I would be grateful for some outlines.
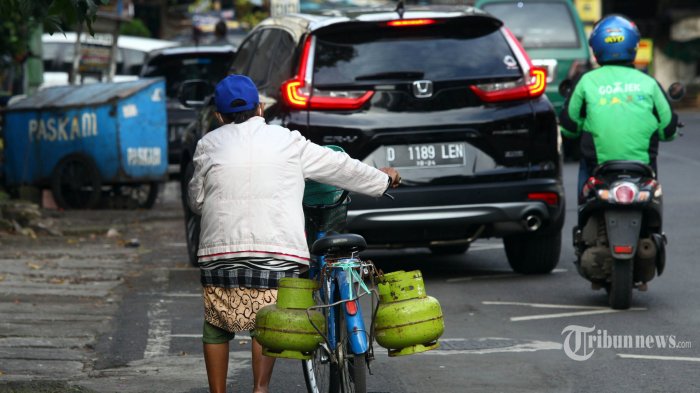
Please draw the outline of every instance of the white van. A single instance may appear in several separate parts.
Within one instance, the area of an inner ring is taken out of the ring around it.
[[[78,36],[73,32],[62,33],[58,32],[53,34],[43,34],[42,39],[43,45],[44,81],[40,88],[68,84],[69,78],[69,73],[72,68],[75,55],[75,43]],[[116,55],[116,71],[113,81],[118,82],[138,79],[145,56],[153,50],[178,46],[180,42],[130,36],[118,36],[118,49]],[[98,63],[108,58],[113,36],[97,34],[93,35],[81,34],[81,47],[90,49],[90,53],[95,59],[85,59],[80,67],[89,67],[91,60]],[[99,72],[82,78],[83,83],[105,80]],[[80,78],[76,78],[76,83],[81,83]]]

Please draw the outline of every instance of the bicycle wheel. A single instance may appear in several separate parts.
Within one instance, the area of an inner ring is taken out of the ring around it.
[[[331,365],[329,353],[325,342],[314,351],[311,359],[302,361],[303,371],[308,393],[330,393],[330,381]],[[314,299],[317,304],[325,304],[322,300],[320,291],[314,291]],[[324,310],[327,318],[328,313]]]
[[[358,355],[353,355],[349,349],[346,324],[342,309],[338,308],[337,319],[336,327],[337,326],[339,341],[335,353],[338,360],[338,364],[331,364],[330,373],[330,393],[366,393],[366,368],[364,354]]]

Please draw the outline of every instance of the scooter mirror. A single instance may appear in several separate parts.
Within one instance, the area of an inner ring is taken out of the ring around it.
[[[668,91],[669,96],[673,101],[677,101],[684,97],[686,91],[685,87],[682,83],[678,82],[674,82],[669,86]]]
[[[571,80],[569,79],[564,79],[559,85],[558,90],[559,94],[566,98],[568,98],[572,91],[573,84]]]

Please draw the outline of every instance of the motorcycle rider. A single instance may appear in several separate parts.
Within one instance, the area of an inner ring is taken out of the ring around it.
[[[560,114],[562,136],[570,138],[580,137],[581,158],[578,181],[578,195],[580,196],[584,185],[596,166],[611,160],[634,160],[648,164],[656,171],[656,159],[659,141],[670,141],[676,137],[677,118],[664,91],[654,78],[634,68],[633,64],[641,35],[634,23],[619,15],[611,15],[603,18],[595,25],[588,42],[600,67],[584,73],[576,83]]]

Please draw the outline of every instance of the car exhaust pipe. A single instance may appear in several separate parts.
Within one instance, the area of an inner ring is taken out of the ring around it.
[[[530,214],[525,216],[522,222],[525,229],[529,232],[533,232],[538,230],[542,225],[542,220],[539,216],[534,214]]]

